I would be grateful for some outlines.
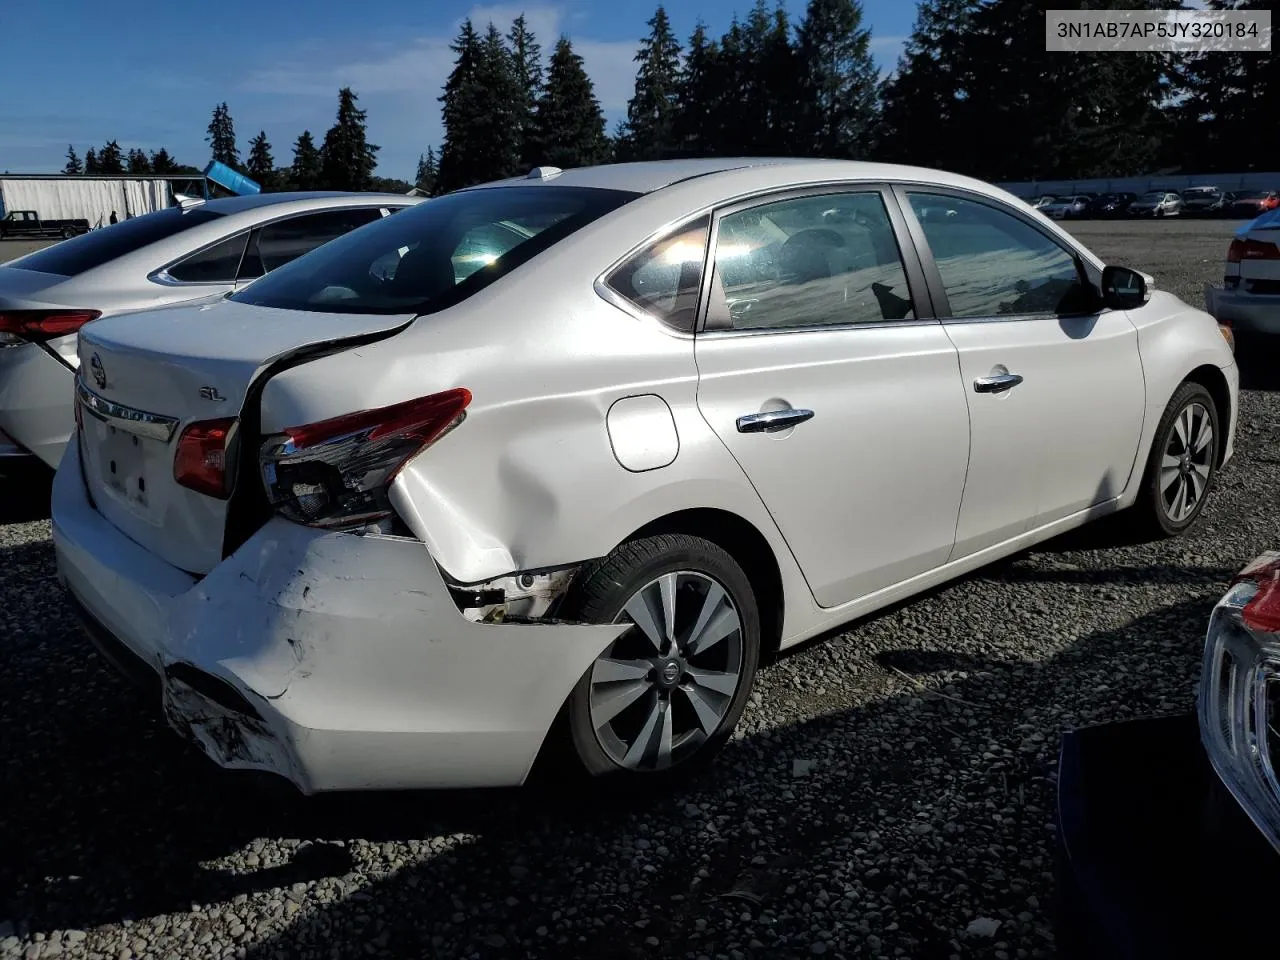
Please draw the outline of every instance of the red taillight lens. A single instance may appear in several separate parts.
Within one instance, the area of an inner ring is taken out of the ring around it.
[[[393,517],[388,493],[391,482],[408,461],[460,423],[473,396],[468,389],[458,388],[375,410],[367,410],[285,430],[265,443],[260,456],[263,481],[269,500],[282,516],[299,523],[332,529],[368,525]]]
[[[32,342],[41,342],[75,333],[85,324],[99,317],[101,312],[93,310],[59,310],[51,311],[20,310],[16,311],[0,311],[0,335]]]
[[[1257,592],[1242,609],[1241,618],[1248,627],[1258,632],[1280,633],[1280,553],[1272,552],[1260,556],[1234,578],[1232,583],[1251,582],[1257,585]]]
[[[195,422],[185,428],[179,438],[173,467],[174,479],[180,485],[217,499],[225,500],[230,496],[234,459],[232,449],[237,419],[230,418]]]
[[[1280,259],[1280,248],[1275,243],[1260,241],[1252,239],[1234,239],[1230,244],[1227,256],[1227,263],[1239,263],[1246,260],[1271,259]]]

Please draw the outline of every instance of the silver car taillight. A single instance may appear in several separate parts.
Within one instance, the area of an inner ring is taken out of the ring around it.
[[[1243,572],[1214,610],[1208,631],[1199,696],[1199,722],[1204,748],[1218,776],[1274,847],[1280,852],[1280,725],[1280,553],[1261,556]]]

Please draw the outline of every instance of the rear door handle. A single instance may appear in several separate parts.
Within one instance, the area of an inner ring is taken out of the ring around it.
[[[1023,376],[1016,374],[1009,373],[1000,375],[976,378],[974,382],[975,393],[1001,393],[1009,390],[1023,382]]]
[[[736,426],[739,433],[756,433],[779,432],[809,420],[814,417],[814,411],[794,408],[746,415],[737,418]]]

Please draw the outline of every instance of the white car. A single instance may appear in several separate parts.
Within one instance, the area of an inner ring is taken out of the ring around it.
[[[220,302],[95,321],[79,333],[78,432],[55,477],[51,512],[58,567],[79,612],[110,656],[158,682],[168,721],[223,766],[279,773],[304,791],[520,784],[545,746],[571,750],[590,774],[642,778],[704,761],[730,736],[747,699],[760,658],[1122,507],[1159,534],[1183,532],[1201,511],[1214,473],[1231,454],[1239,384],[1232,352],[1210,316],[1148,286],[1142,274],[1105,264],[1054,224],[992,185],[938,171],[842,161],[713,159],[533,171],[528,177],[455,192],[340,238]]]
[[[1206,309],[1236,335],[1244,337],[1275,337],[1280,335],[1280,209],[1264,214],[1239,229],[1229,245],[1222,285],[1205,284]]]
[[[0,460],[18,458],[55,468],[74,429],[71,400],[76,362],[76,332],[96,318],[205,299],[240,290],[264,274],[346,232],[421,202],[420,198],[378,193],[305,192],[262,194],[183,203],[78,236],[0,265]]]

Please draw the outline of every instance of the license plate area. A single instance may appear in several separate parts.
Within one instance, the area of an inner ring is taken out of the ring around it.
[[[113,500],[127,507],[130,512],[144,519],[149,519],[154,512],[153,503],[159,458],[154,447],[161,446],[155,441],[109,424],[86,412],[83,418],[84,447],[89,451],[89,475],[97,481],[96,486]]]

